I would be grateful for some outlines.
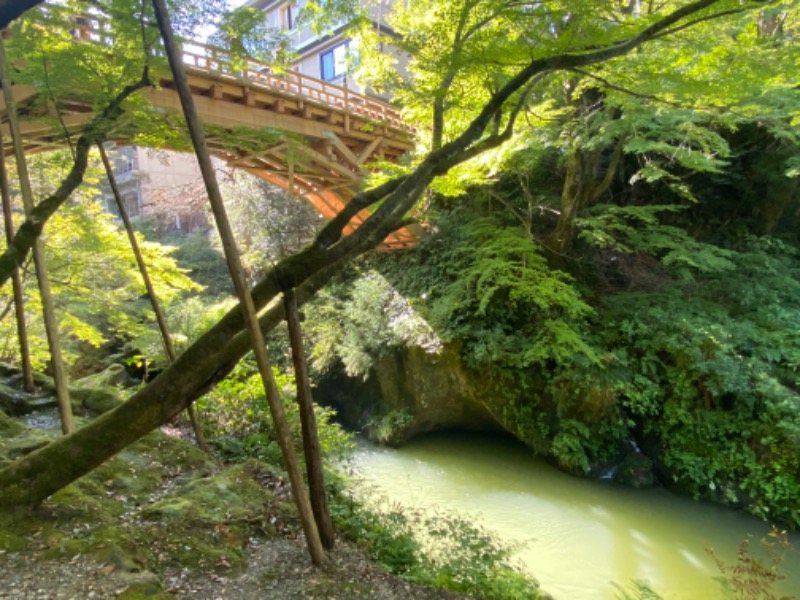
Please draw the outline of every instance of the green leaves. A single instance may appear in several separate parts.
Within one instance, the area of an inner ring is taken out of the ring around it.
[[[399,281],[399,289],[425,299],[417,307],[444,341],[457,340],[464,345],[465,358],[474,368],[511,369],[544,364],[548,361],[569,361],[577,354],[593,357],[592,351],[582,340],[582,323],[594,312],[583,300],[569,276],[548,266],[537,244],[518,227],[507,227],[490,218],[481,218],[465,223],[460,222],[467,214],[456,211],[448,220],[439,222],[440,235],[428,245],[423,244],[415,258],[423,265],[412,270],[392,269],[389,277]]]
[[[618,206],[610,205],[599,205],[592,208],[585,218],[577,220],[576,225],[580,231],[579,236],[594,246],[604,248],[611,248],[624,253],[646,252],[658,258],[669,271],[680,278],[690,278],[697,273],[714,273],[733,270],[736,266],[731,260],[735,253],[717,246],[696,241],[682,228],[661,224],[658,214],[679,212],[685,209],[675,205]]]
[[[144,288],[126,235],[94,195],[96,190],[89,189],[71,199],[50,221],[45,231],[45,249],[61,332],[69,342],[65,347],[67,363],[79,358],[81,344],[99,346],[113,338],[126,339],[145,334],[154,323],[148,302],[143,298]],[[200,289],[178,266],[171,256],[173,249],[139,239],[158,297],[167,302],[175,299],[185,292]],[[25,271],[30,336],[34,343],[35,366],[42,369],[48,357],[33,271]],[[36,195],[43,195],[60,177],[64,156],[57,154],[38,155],[30,164]],[[12,319],[8,318],[1,323],[0,335],[11,341],[15,335]],[[11,294],[7,285],[3,293]]]

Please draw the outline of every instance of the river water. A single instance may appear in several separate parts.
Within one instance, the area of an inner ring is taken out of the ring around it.
[[[675,496],[663,490],[633,490],[608,483],[572,478],[531,455],[529,450],[512,439],[468,434],[439,434],[414,440],[397,450],[364,445],[354,457],[354,467],[375,495],[381,494],[410,508],[455,511],[498,533],[502,539],[525,544],[517,557],[558,600],[604,600],[618,597],[611,581],[626,587],[632,580],[645,580],[667,600],[714,600],[724,598],[714,577],[720,573],[705,548],[711,547],[728,563],[734,562],[739,542],[752,535],[754,549],[770,529],[765,523],[730,510]],[[800,551],[790,553],[783,570],[789,577],[779,589],[782,593],[800,596]],[[800,536],[793,536],[792,543],[800,550]]]

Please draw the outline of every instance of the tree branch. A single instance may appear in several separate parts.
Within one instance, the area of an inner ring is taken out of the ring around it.
[[[605,87],[640,99],[650,100],[678,108],[690,108],[692,107],[668,100],[653,95],[640,93],[612,83],[608,80],[602,77],[578,68],[570,70],[571,71],[599,82]]]
[[[0,286],[4,285],[9,279],[15,267],[20,266],[49,219],[67,199],[83,180],[88,163],[88,155],[92,146],[103,141],[109,129],[122,112],[122,105],[127,98],[137,91],[151,84],[149,76],[149,69],[145,67],[140,80],[125,87],[108,105],[101,113],[92,119],[76,142],[74,163],[69,173],[55,192],[36,206],[20,227],[12,241],[0,257]]]

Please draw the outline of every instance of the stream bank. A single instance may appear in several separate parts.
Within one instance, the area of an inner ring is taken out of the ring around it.
[[[661,489],[638,490],[569,476],[531,455],[525,446],[509,437],[456,433],[421,436],[395,450],[365,443],[356,454],[352,467],[375,497],[382,494],[387,504],[402,505],[405,512],[456,512],[498,534],[504,542],[519,549],[514,555],[529,570],[535,572],[543,588],[558,598],[573,600],[615,600],[620,597],[614,583],[629,590],[634,581],[645,581],[666,600],[723,600],[724,596],[718,579],[721,573],[708,549],[728,565],[735,564],[740,543],[749,539],[754,555],[761,557],[759,540],[767,538],[771,527],[751,516],[705,502],[695,502]],[[780,571],[788,577],[776,589],[789,597],[800,595],[800,537],[789,536],[796,549],[788,553]]]
[[[165,427],[137,442],[88,475],[52,496],[33,512],[0,513],[0,600],[103,599],[137,600],[142,598],[173,599],[289,600],[334,598],[411,600],[418,599],[456,600],[465,596],[413,584],[391,574],[372,561],[358,545],[340,537],[326,569],[311,567],[287,483],[273,467],[253,459],[237,465],[224,465],[183,439],[191,435],[183,428]],[[21,453],[28,452],[59,435],[56,410],[31,412],[20,420],[10,418],[0,411],[0,468]]]

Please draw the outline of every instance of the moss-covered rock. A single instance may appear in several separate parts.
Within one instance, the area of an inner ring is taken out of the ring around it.
[[[30,394],[0,381],[0,411],[4,411],[10,415],[21,415],[28,414],[37,410],[45,410],[57,406],[57,399],[53,396]]]
[[[156,559],[173,565],[232,573],[241,571],[245,564],[244,548],[250,531],[256,529],[263,533],[273,534],[276,528],[296,520],[294,508],[280,500],[260,483],[258,479],[275,477],[271,467],[254,460],[228,468],[212,476],[192,479],[146,509],[143,514],[146,519],[158,522],[157,531],[152,532],[158,539],[158,546],[163,550],[154,552]]]
[[[266,520],[267,512],[277,510],[284,516],[292,510],[290,506],[283,503],[256,480],[260,476],[269,476],[273,473],[268,466],[255,460],[250,460],[243,464],[232,466],[211,477],[194,479],[147,509],[146,514],[150,516],[157,516],[161,519],[194,525],[212,525],[239,521],[254,522]]]
[[[0,551],[17,551],[25,549],[27,547],[28,543],[25,537],[5,528],[0,523]]]
[[[117,597],[118,600],[170,600],[176,598],[173,594],[165,592],[161,583],[157,576],[151,573],[146,572],[133,575],[130,583]]]
[[[18,458],[36,450],[48,444],[58,433],[54,431],[48,431],[27,427],[22,423],[5,415],[0,410],[0,468]]]
[[[116,386],[128,386],[133,383],[126,371],[124,366],[120,364],[112,364],[104,370],[98,373],[93,374],[74,381],[74,386],[87,389],[112,388]]]
[[[398,445],[417,435],[433,431],[452,429],[482,431],[498,431],[502,429],[484,402],[493,395],[480,376],[466,368],[456,347],[445,346],[440,352],[431,353],[420,347],[398,348],[377,359],[367,382],[359,386],[352,381],[347,382],[342,374],[321,382],[319,400],[335,408],[346,425],[354,429],[363,429],[373,441],[390,445]],[[338,394],[335,388],[348,390],[345,394]]]
[[[640,489],[653,487],[656,483],[656,479],[654,465],[653,461],[647,456],[639,452],[632,452],[626,456],[620,465],[614,476],[614,480],[618,483]]]
[[[35,394],[28,394],[22,390],[22,372],[17,367],[4,363],[0,363],[0,377],[4,379],[0,384],[0,409],[5,408],[8,413],[21,415],[57,406],[55,386],[51,377],[41,373],[34,373],[34,379],[37,390]],[[79,380],[68,389],[73,412],[80,413],[85,410],[94,415],[99,415],[114,408],[123,402],[119,390],[115,387],[121,379],[120,368],[125,378],[124,369],[121,365],[113,365],[101,373]]]
[[[92,389],[71,387],[69,391],[73,410],[85,410],[94,415],[99,415],[109,411],[118,406],[123,402],[119,395],[118,391],[112,388],[100,388]]]
[[[245,545],[252,536],[272,532],[278,527],[294,528],[297,521],[292,507],[279,500],[259,482],[277,477],[269,466],[254,461],[222,470],[212,457],[185,441],[156,431],[121,452],[90,473],[53,495],[36,510],[14,515],[0,513],[0,549],[8,551],[36,550],[43,559],[65,559],[80,555],[89,557],[121,574],[158,573],[169,567],[230,575],[242,572],[246,565]],[[124,597],[165,597],[159,582],[136,582],[131,583]],[[46,439],[47,434],[11,422],[7,427],[19,435],[0,440],[8,448],[10,442],[25,445],[21,440]]]
[[[20,422],[10,417],[0,409],[0,434],[3,438],[16,436],[23,432],[26,428]]]

